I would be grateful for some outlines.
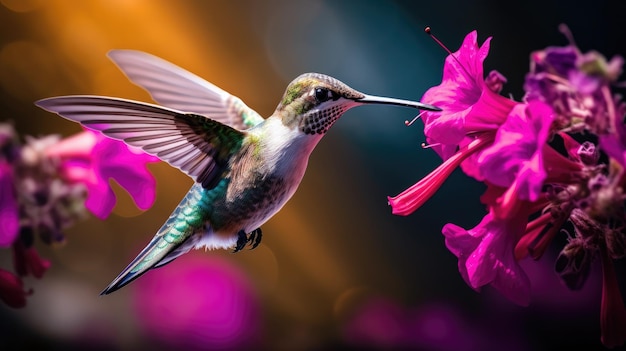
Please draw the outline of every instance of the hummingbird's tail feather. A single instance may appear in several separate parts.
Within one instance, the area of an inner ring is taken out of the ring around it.
[[[166,221],[148,244],[126,268],[102,291],[101,295],[109,294],[123,287],[139,277],[150,269],[162,266],[199,245],[202,241],[202,235],[211,236],[211,226],[207,222],[203,222],[198,219],[203,217],[201,212],[204,208],[201,184],[195,183]]]
[[[165,236],[158,234],[116,278],[99,294],[102,295],[107,295],[125,286],[145,273],[150,269],[162,266],[170,262],[181,255],[191,250],[196,244],[197,236],[190,236],[178,243],[173,243],[168,241]]]

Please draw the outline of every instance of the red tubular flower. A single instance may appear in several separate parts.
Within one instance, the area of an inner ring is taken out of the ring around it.
[[[393,214],[406,216],[412,213],[426,202],[441,186],[447,178],[465,159],[492,142],[493,138],[490,136],[486,136],[474,140],[451,157],[449,158],[432,172],[417,183],[395,197],[388,197],[389,204],[391,205]]]
[[[515,246],[515,256],[518,261],[529,255],[534,259],[537,260],[541,257],[563,225],[569,216],[563,215],[554,218],[553,213],[547,212],[527,224],[525,233]]]
[[[626,309],[621,295],[612,261],[609,256],[606,248],[601,245],[600,253],[602,262],[602,272],[603,276],[601,308],[601,340],[604,345],[610,348],[623,345],[626,341]]]
[[[14,267],[17,274],[21,276],[25,276],[31,274],[36,278],[42,278],[44,274],[50,266],[50,262],[48,260],[41,258],[34,247],[26,247],[19,238],[13,245],[13,251]]]
[[[32,293],[32,291],[25,291],[24,289],[22,280],[16,275],[6,270],[0,269],[0,299],[9,306],[15,308],[23,308],[26,304],[26,297]]]

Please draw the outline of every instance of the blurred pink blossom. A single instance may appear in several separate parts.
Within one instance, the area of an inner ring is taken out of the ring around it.
[[[188,350],[235,350],[259,347],[261,328],[259,303],[251,284],[244,274],[227,260],[217,257],[191,253],[178,259],[176,264],[158,268],[158,274],[148,274],[136,283],[134,290],[134,300],[135,310],[148,337],[175,349]]]
[[[88,196],[84,205],[101,220],[109,216],[116,202],[116,197],[109,183],[110,178],[114,180],[128,192],[140,210],[145,210],[153,205],[156,195],[156,181],[146,167],[147,163],[160,161],[156,157],[146,154],[142,151],[131,148],[122,142],[108,138],[99,133],[88,130],[63,140],[47,150],[47,155],[61,159],[62,174],[68,181],[84,183],[88,190]]]

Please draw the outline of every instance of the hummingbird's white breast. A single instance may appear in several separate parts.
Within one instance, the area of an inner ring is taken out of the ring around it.
[[[216,197],[214,207],[209,220],[214,233],[235,239],[237,234],[241,229],[248,233],[260,227],[283,207],[288,200],[292,197],[304,176],[310,154],[322,135],[307,135],[298,129],[285,126],[279,118],[270,117],[261,124],[249,130],[241,150],[231,162],[228,176],[229,182],[223,196]]]
[[[309,156],[323,135],[308,135],[304,133],[298,128],[290,127],[282,123],[281,119],[276,117],[270,117],[258,128],[250,130],[251,135],[259,135],[259,150],[264,160],[264,164],[268,167],[268,171],[278,176],[282,176],[286,179],[290,178],[298,185],[305,172]]]

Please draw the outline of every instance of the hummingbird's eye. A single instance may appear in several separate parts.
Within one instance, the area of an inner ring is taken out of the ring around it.
[[[315,97],[318,102],[321,103],[326,101],[329,100],[330,96],[330,92],[328,89],[324,88],[316,88],[315,91]]]

